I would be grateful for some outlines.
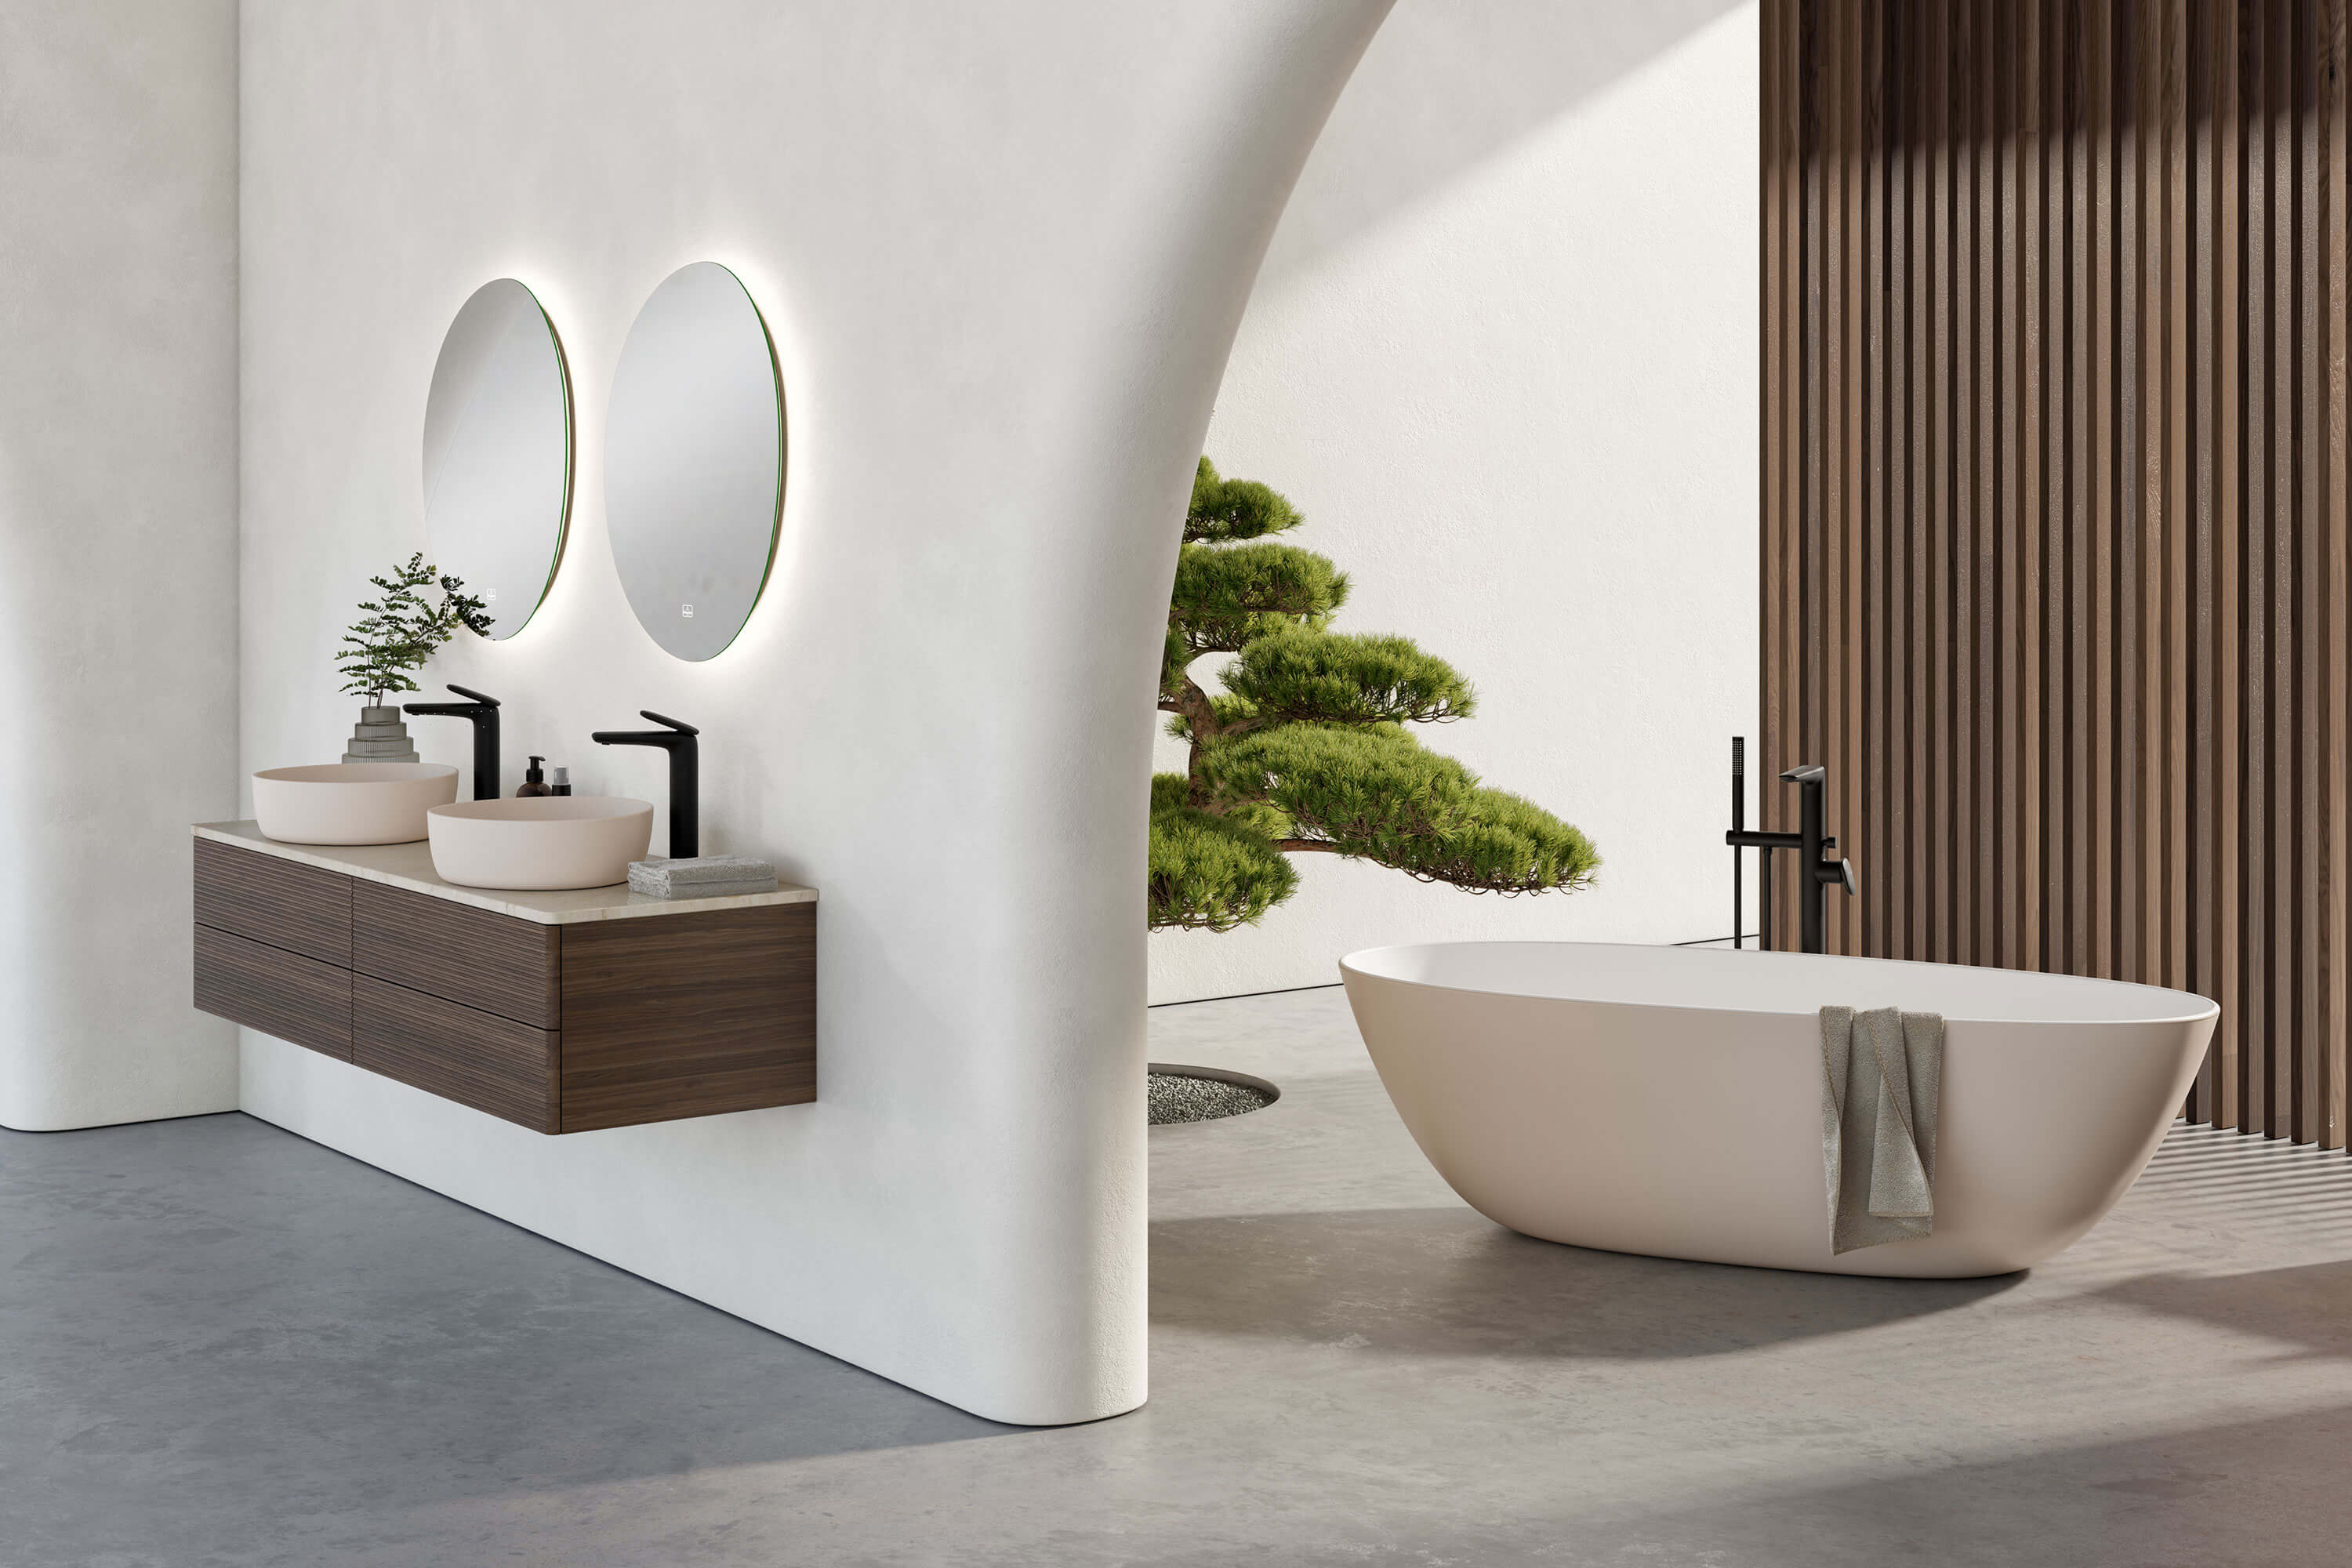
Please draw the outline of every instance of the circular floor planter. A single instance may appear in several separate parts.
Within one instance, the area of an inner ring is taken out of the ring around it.
[[[1227,1069],[1157,1062],[1148,1064],[1149,1121],[1155,1126],[1223,1119],[1264,1109],[1280,1097],[1279,1088],[1264,1079]]]

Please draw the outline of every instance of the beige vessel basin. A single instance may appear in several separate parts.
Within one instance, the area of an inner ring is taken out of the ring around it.
[[[507,889],[549,890],[599,887],[627,881],[629,863],[646,856],[654,815],[651,803],[625,797],[583,796],[537,796],[439,805],[426,814],[430,850],[436,872],[446,881],[464,886]]]
[[[458,769],[446,764],[371,763],[298,766],[262,771],[251,775],[256,822],[265,837],[283,842],[330,845],[362,845],[412,842],[428,837],[427,810],[455,800]]]

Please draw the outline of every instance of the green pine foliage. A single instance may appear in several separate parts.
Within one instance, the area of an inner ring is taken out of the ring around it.
[[[1148,879],[1150,923],[1155,928],[1225,930],[1253,921],[1290,895],[1297,884],[1297,872],[1273,841],[1277,835],[1243,813],[1222,816],[1187,805],[1184,775],[1162,774],[1154,777]]]
[[[416,552],[390,577],[375,576],[369,579],[380,595],[357,605],[362,616],[343,637],[336,668],[346,680],[342,692],[367,694],[373,705],[382,706],[386,694],[421,690],[412,675],[462,626],[485,636],[494,624],[482,600],[463,592],[462,579],[441,575]],[[436,604],[419,591],[437,587],[441,595]]]
[[[1296,528],[1304,521],[1286,499],[1259,481],[1223,479],[1204,457],[1198,468],[1185,521],[1183,539],[1188,542],[1224,543],[1254,539]]]
[[[1180,687],[1185,665],[1205,653],[1240,653],[1255,640],[1299,626],[1318,631],[1346,599],[1349,582],[1328,558],[1291,546],[1263,541],[1220,547],[1187,543],[1181,548],[1173,601],[1188,606],[1181,623],[1171,616],[1171,637],[1179,640],[1166,673],[1171,687]]]
[[[1471,687],[1449,666],[1401,637],[1342,635],[1292,628],[1264,637],[1244,648],[1223,677],[1228,695],[1245,705],[1261,723],[1340,723],[1367,724],[1443,721],[1469,716],[1475,709]]]
[[[1488,787],[1459,763],[1426,750],[1402,727],[1469,717],[1475,695],[1459,672],[1403,637],[1337,634],[1324,628],[1347,598],[1349,581],[1325,556],[1265,540],[1304,521],[1285,497],[1255,481],[1223,479],[1205,457],[1198,468],[1171,602],[1159,706],[1190,750],[1188,772],[1153,777],[1149,885],[1150,927],[1223,931],[1255,921],[1297,886],[1288,854],[1323,851],[1371,861],[1426,880],[1507,894],[1579,889],[1591,885],[1600,858],[1580,831],[1518,796]],[[1206,654],[1234,654],[1222,694],[1212,695],[1191,678],[1190,666]]]

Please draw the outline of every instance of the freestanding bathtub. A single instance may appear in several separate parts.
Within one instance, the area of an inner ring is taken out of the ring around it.
[[[2102,1217],[2142,1171],[2179,1108],[2219,1013],[2214,1003],[2187,993],[2122,983],[1970,967],[1821,955],[1565,942],[1464,942],[1368,949],[1340,961],[1349,1003],[1388,1094],[1422,1151],[1459,1196],[1490,1219],[1528,1236],[1590,1247],[1697,1260],[1874,1276],[1969,1278],[2024,1268],[2066,1247]],[[1931,1235],[1832,1256],[1822,1162],[1822,1064],[1817,1008],[1831,1004],[1938,1012],[1948,1020]]]

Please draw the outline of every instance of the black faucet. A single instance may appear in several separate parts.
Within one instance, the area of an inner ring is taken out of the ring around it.
[[[1824,952],[1824,890],[1829,884],[1841,884],[1849,897],[1858,889],[1851,858],[1828,858],[1823,851],[1836,847],[1836,837],[1823,833],[1825,769],[1817,764],[1801,764],[1782,773],[1780,778],[1801,786],[1800,829],[1796,833],[1746,831],[1739,825],[1742,806],[1735,801],[1735,826],[1726,834],[1726,843],[1737,850],[1751,847],[1760,850],[1761,890],[1764,905],[1760,946],[1770,950],[1772,856],[1777,849],[1795,849],[1800,855],[1800,951],[1816,953]],[[1735,749],[1735,779],[1745,778],[1739,751]]]
[[[651,710],[640,710],[642,717],[668,728],[644,731],[593,731],[590,739],[600,744],[644,745],[662,748],[668,752],[670,808],[667,856],[673,858],[688,858],[698,855],[698,729]]]
[[[412,702],[402,705],[408,715],[462,717],[472,721],[474,740],[474,800],[497,799],[499,787],[499,700],[467,688],[451,683],[447,689],[473,700],[464,703]]]

